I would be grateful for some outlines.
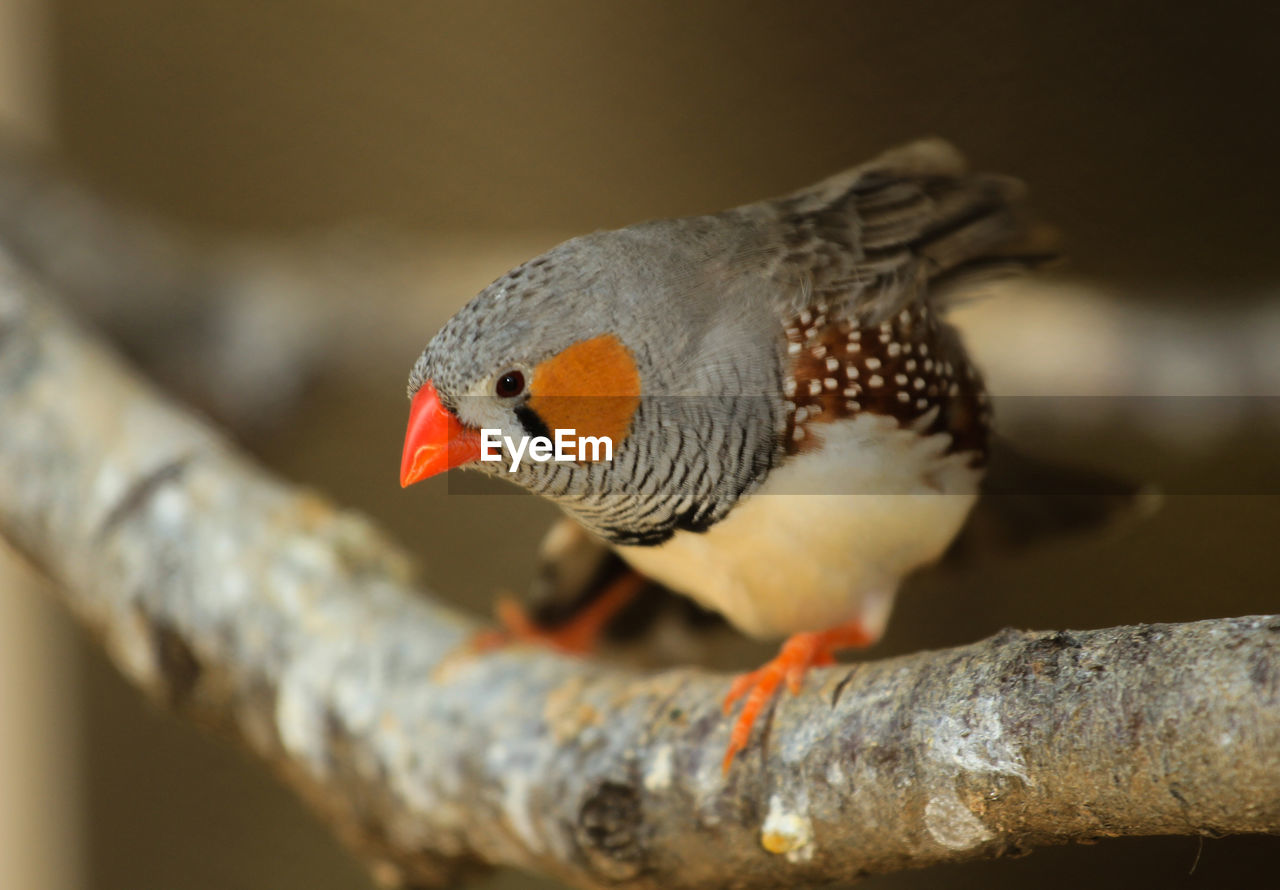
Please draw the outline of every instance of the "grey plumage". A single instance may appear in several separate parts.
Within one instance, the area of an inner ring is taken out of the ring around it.
[[[940,311],[955,282],[971,274],[1007,271],[1042,258],[1041,252],[1017,249],[1025,228],[1018,207],[1022,188],[1007,178],[967,174],[958,152],[941,140],[921,140],[787,196],[704,216],[650,222],[573,239],[501,276],[458,312],[422,352],[409,378],[410,396],[428,379],[464,424],[500,428],[513,437],[531,432],[516,413],[491,398],[493,379],[511,368],[527,371],[573,344],[609,331],[634,355],[642,386],[641,404],[612,462],[582,465],[525,462],[517,473],[501,475],[534,492],[550,496],[591,531],[615,544],[659,544],[679,529],[702,530],[718,522],[778,464],[788,459],[788,402],[783,387],[793,373],[784,327],[795,315],[818,306],[833,323],[873,327],[908,306]]]

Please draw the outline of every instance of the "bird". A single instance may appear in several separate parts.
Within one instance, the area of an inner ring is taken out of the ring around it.
[[[970,172],[959,150],[940,138],[909,143],[791,194],[709,214],[652,221],[573,238],[505,273],[466,304],[429,340],[409,375],[410,412],[401,465],[403,487],[456,467],[495,475],[556,503],[565,515],[552,550],[595,544],[628,569],[587,623],[592,634],[647,579],[689,598],[754,638],[784,640],[776,658],[734,680],[724,700],[726,714],[741,704],[722,763],[725,770],[749,744],[754,723],[784,685],[798,693],[809,669],[831,664],[839,650],[872,645],[883,635],[902,579],[940,558],[957,537],[978,500],[993,442],[992,411],[982,376],[946,313],[993,280],[1035,268],[1057,256],[1050,233],[1027,217],[1024,185],[1013,177]],[[611,451],[515,461],[520,441],[610,442]],[[505,624],[528,633],[538,629],[520,609],[507,608]]]

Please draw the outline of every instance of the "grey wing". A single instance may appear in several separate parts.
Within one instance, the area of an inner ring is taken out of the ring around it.
[[[870,161],[782,198],[738,209],[769,226],[764,273],[776,279],[793,313],[819,303],[868,325],[877,324],[921,298],[942,310],[950,296],[991,277],[1001,277],[1054,259],[1051,231],[1029,225],[1022,207],[1024,189],[1019,181],[1007,177],[966,172],[964,159],[952,145],[939,139],[925,139],[894,149]]]

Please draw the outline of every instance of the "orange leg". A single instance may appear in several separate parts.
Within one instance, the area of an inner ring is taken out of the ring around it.
[[[799,694],[805,675],[810,668],[827,666],[834,663],[834,651],[844,648],[866,647],[875,641],[859,621],[855,621],[825,631],[799,633],[787,639],[777,656],[758,669],[738,676],[733,682],[723,702],[724,713],[729,715],[735,703],[745,695],[745,700],[731,731],[730,740],[722,765],[723,770],[727,773],[736,754],[747,746],[754,723],[762,710],[776,695],[780,683],[784,680],[792,694]]]
[[[485,651],[518,642],[528,642],[540,644],[571,654],[586,654],[593,651],[605,626],[623,608],[635,598],[645,584],[645,578],[633,571],[628,571],[608,586],[601,595],[593,600],[565,624],[552,628],[538,626],[518,601],[508,596],[501,597],[496,604],[496,614],[502,628],[480,632],[472,641],[472,649]]]

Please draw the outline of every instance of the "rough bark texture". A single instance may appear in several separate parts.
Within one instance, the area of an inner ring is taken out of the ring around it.
[[[576,885],[646,887],[795,886],[1110,835],[1280,832],[1280,617],[1245,618],[1072,633],[1007,632],[970,646],[815,672],[801,697],[786,697],[726,779],[719,769],[728,727],[718,707],[727,679],[691,669],[644,676],[521,648],[475,658],[457,653],[473,626],[415,590],[404,558],[366,522],[271,477],[210,430],[161,397],[67,319],[12,263],[0,262],[0,528],[61,583],[68,603],[98,633],[129,677],[172,707],[233,732],[330,817],[342,836],[372,858],[383,878],[411,883],[439,882],[481,863],[514,865],[554,875]]]

